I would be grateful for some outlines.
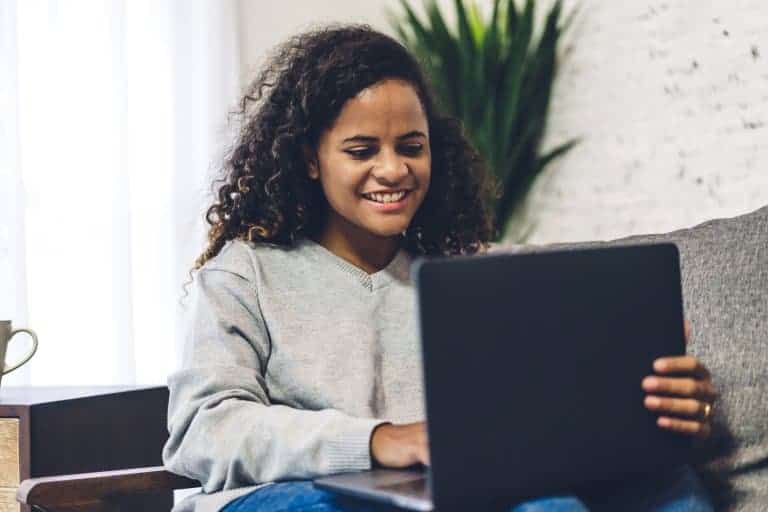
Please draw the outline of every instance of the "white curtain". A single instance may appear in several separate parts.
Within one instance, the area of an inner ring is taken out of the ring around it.
[[[11,319],[15,326],[27,326],[38,332],[40,347],[30,363],[3,378],[2,385],[74,385],[163,384],[179,359],[178,318],[182,284],[205,239],[202,214],[210,192],[210,178],[227,140],[227,113],[237,103],[239,67],[236,1],[109,0],[73,1],[0,0],[0,294],[0,320]],[[13,340],[6,360],[12,363],[27,351],[28,342]]]

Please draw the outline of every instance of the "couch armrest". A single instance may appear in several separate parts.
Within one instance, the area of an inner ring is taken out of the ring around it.
[[[151,467],[35,478],[22,481],[17,491],[17,502],[51,510],[110,510],[115,508],[109,502],[119,501],[121,497],[133,496],[139,494],[200,487],[200,482],[171,473],[161,466]]]

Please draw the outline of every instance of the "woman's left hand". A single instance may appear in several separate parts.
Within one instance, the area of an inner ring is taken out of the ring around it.
[[[709,437],[711,430],[711,409],[717,397],[708,369],[692,355],[676,357],[665,357],[655,360],[653,367],[656,374],[643,379],[642,387],[648,393],[644,401],[646,408],[660,415],[656,423],[663,428],[703,438]],[[685,327],[686,343],[690,337],[690,327],[687,321]]]

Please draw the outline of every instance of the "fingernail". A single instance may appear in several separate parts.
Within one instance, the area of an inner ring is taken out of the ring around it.
[[[656,387],[658,383],[657,379],[656,379],[652,377],[647,377],[642,381],[642,386],[647,389],[652,389]]]
[[[651,407],[657,407],[661,404],[661,400],[657,397],[653,396],[649,397],[646,397],[646,404]]]
[[[663,427],[667,427],[671,425],[671,421],[668,418],[664,417],[660,417],[658,420],[658,425],[662,426]]]
[[[657,371],[663,371],[666,367],[666,366],[665,362],[660,360],[656,360],[653,365],[654,369]]]

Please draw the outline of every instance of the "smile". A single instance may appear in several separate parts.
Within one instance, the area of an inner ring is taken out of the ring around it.
[[[379,203],[393,203],[401,201],[410,191],[405,190],[392,193],[372,193],[362,194],[363,197],[369,200]]]

